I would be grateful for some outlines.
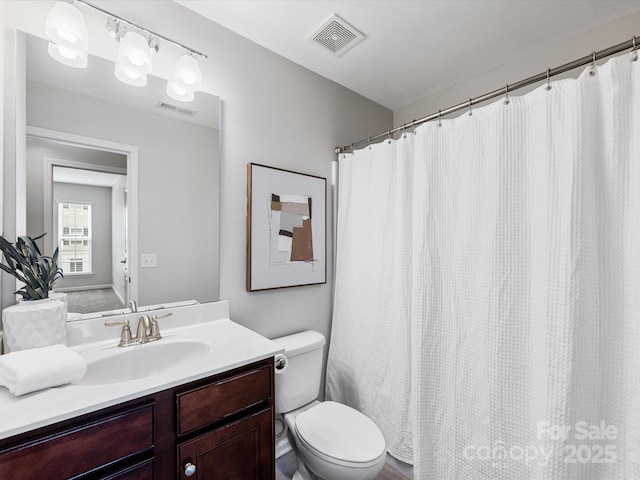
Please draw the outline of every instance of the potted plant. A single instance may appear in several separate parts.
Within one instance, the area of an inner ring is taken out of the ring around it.
[[[35,241],[47,235],[45,233],[35,238],[27,236],[19,237],[14,245],[0,235],[0,249],[3,254],[6,265],[0,263],[0,268],[25,284],[23,288],[14,293],[21,295],[24,300],[37,300],[49,298],[49,294],[58,278],[63,278],[63,271],[57,265],[58,251],[57,247],[52,257],[43,256]]]
[[[8,273],[25,285],[14,293],[21,295],[22,299],[18,304],[5,308],[2,313],[4,336],[5,352],[45,346],[65,342],[65,325],[67,313],[65,294],[56,294],[57,298],[53,298],[53,286],[58,279],[63,277],[63,271],[58,265],[58,247],[51,257],[43,255],[36,242],[46,234],[36,237],[22,236],[13,244],[0,235],[0,247],[5,263],[0,263],[0,269]]]

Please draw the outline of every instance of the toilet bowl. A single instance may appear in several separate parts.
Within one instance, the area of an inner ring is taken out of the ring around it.
[[[386,459],[386,446],[382,434],[378,428],[370,419],[354,409],[342,404],[330,401],[324,402],[315,401],[310,405],[284,415],[297,452],[312,475],[306,476],[302,472],[298,478],[302,480],[317,478],[324,480],[369,480],[375,478],[382,469]]]
[[[297,453],[298,468],[292,480],[373,480],[383,468],[386,458],[386,445],[382,433],[371,419],[349,406],[331,401],[322,402],[317,400],[320,386],[324,337],[317,332],[307,331],[273,340],[284,348],[286,366],[280,361],[280,369],[276,366],[276,413],[282,414],[287,427],[287,434],[291,447]]]

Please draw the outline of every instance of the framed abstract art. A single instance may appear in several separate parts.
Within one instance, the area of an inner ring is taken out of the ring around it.
[[[319,177],[262,165],[251,163],[247,166],[247,264],[246,291],[254,291],[326,283],[326,179]]]

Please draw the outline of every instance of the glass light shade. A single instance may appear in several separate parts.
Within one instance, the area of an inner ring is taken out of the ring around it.
[[[78,8],[68,2],[58,1],[51,10],[46,20],[45,29],[45,33],[49,40],[58,45],[73,49],[77,51],[82,51],[86,52],[88,48],[88,34],[85,22],[82,14]]]
[[[116,63],[115,70],[115,74],[116,78],[126,84],[132,86],[141,87],[147,85],[147,76],[145,73],[141,73],[135,70],[131,70],[124,67],[118,63]]]
[[[88,63],[88,56],[86,51],[78,50],[51,42],[49,42],[48,51],[49,55],[56,60],[68,66],[76,68],[85,68]]]
[[[173,80],[175,84],[184,90],[194,92],[202,89],[202,76],[198,62],[192,55],[187,54],[180,56],[174,72],[174,78]]]
[[[173,81],[168,81],[167,86],[167,95],[173,99],[183,102],[190,102],[194,100],[194,92],[182,88]]]
[[[140,74],[146,74],[151,73],[152,67],[151,51],[148,46],[147,40],[140,34],[129,30],[121,41],[118,53],[117,61],[125,70],[138,72]]]

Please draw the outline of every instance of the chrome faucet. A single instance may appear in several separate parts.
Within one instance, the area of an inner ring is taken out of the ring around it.
[[[137,328],[136,340],[140,343],[146,343],[159,340],[162,338],[158,322],[157,319],[165,318],[173,314],[170,312],[162,315],[142,315],[139,320]]]
[[[107,326],[117,326],[121,325],[123,326],[120,340],[117,347],[124,347],[134,345],[139,343],[136,339],[132,337],[131,332],[129,319],[124,321],[112,322],[105,322],[104,325]]]
[[[128,307],[130,308],[132,314],[133,313],[137,313],[138,310],[136,301],[134,300],[130,300],[128,303]]]
[[[150,317],[149,315],[142,315],[139,319],[137,329],[136,337],[132,337],[129,320],[114,322],[105,322],[104,326],[117,326],[122,325],[123,327],[118,347],[123,347],[142,344],[154,341],[160,340],[162,337],[160,333],[159,325],[157,320],[161,318],[165,318],[173,314],[170,312],[159,316],[154,315]]]
[[[149,331],[150,319],[148,315],[143,315],[139,318],[135,340],[139,343],[146,343],[151,340],[149,340],[148,331]]]

